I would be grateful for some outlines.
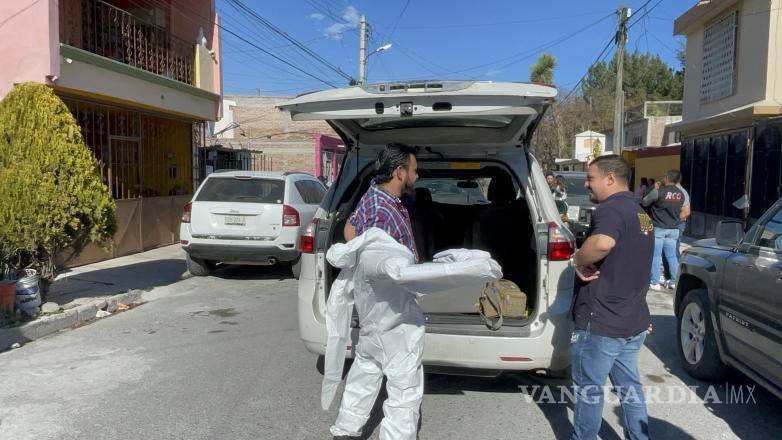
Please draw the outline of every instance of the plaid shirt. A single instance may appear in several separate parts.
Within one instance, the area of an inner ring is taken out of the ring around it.
[[[378,227],[386,232],[399,242],[410,249],[414,254],[416,261],[420,261],[415,245],[409,213],[400,200],[379,188],[373,183],[360,200],[353,214],[349,218],[349,222],[356,228],[356,234],[360,235],[371,227]]]

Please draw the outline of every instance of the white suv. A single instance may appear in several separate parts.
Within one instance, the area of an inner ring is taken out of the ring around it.
[[[342,227],[371,182],[376,155],[389,142],[401,142],[418,147],[419,177],[412,221],[419,254],[428,261],[435,252],[450,248],[477,248],[489,251],[502,266],[505,277],[515,282],[528,295],[525,317],[507,318],[499,331],[488,330],[473,305],[482,292],[466,292],[462,288],[420,300],[426,316],[426,339],[424,361],[432,371],[460,369],[503,370],[545,370],[552,374],[565,372],[569,365],[570,307],[573,290],[573,273],[568,261],[575,249],[574,238],[561,219],[540,166],[529,150],[533,132],[558,92],[551,86],[523,83],[500,83],[469,81],[432,81],[378,84],[325,91],[303,95],[279,107],[291,113],[292,120],[326,120],[342,137],[348,149],[340,172],[300,242],[302,251],[298,298],[299,333],[309,351],[323,355],[326,343],[325,300],[338,270],[327,263],[325,253],[332,244],[344,240]],[[355,345],[360,325],[356,316],[352,325]]]
[[[324,186],[314,176],[299,172],[284,173],[279,172],[231,171],[212,173],[204,180],[189,203],[185,205],[180,230],[181,245],[186,254],[187,267],[190,273],[197,276],[208,275],[218,262],[228,264],[271,265],[279,263],[291,264],[294,276],[298,278],[300,269],[298,238],[301,234],[302,225],[308,226],[326,191]]]

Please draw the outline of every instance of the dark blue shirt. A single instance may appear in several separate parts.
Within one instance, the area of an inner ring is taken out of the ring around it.
[[[653,226],[651,219],[640,206],[632,193],[628,191],[614,194],[598,205],[592,217],[587,236],[601,234],[613,238],[616,242],[615,246],[605,258],[597,264],[600,271],[599,278],[590,282],[583,282],[577,278],[571,313],[576,328],[586,330],[589,323],[592,332],[605,337],[626,338],[633,336],[647,329],[651,321],[646,299],[649,284],[654,243]]]

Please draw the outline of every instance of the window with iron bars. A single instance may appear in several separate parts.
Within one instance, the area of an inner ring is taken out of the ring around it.
[[[86,144],[98,161],[101,175],[111,192],[113,198],[120,200],[125,199],[193,194],[193,123],[163,117],[134,110],[81,100],[65,96],[63,99],[79,125]]]

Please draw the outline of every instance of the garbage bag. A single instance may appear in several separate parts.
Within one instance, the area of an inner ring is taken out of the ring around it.
[[[327,340],[321,401],[323,409],[328,409],[341,382],[346,350],[350,343],[350,329],[353,307],[357,309],[360,324],[359,341],[385,340],[384,335],[393,332],[405,335],[399,328],[424,328],[423,312],[417,302],[418,297],[436,293],[445,293],[456,288],[472,284],[480,293],[488,282],[502,279],[502,272],[498,263],[490,258],[468,259],[455,262],[415,264],[415,258],[412,252],[379,228],[371,228],[347,243],[334,244],[327,252],[326,257],[330,264],[342,270],[332,285],[326,304],[326,318]],[[423,338],[401,341],[405,350],[414,351],[423,349]],[[395,353],[385,353],[382,358],[391,359]]]

